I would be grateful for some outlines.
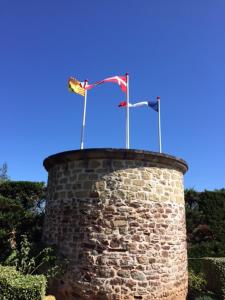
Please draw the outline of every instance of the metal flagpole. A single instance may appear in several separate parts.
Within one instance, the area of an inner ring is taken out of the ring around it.
[[[130,74],[126,73],[127,90],[126,96],[127,100],[126,98],[127,105],[126,114],[126,149],[129,149],[130,148],[129,133],[129,75]]]
[[[87,90],[85,90],[84,101],[83,116],[82,124],[81,133],[81,138],[80,149],[83,149],[84,147],[84,134],[86,119],[86,112],[87,96]],[[85,87],[88,81],[86,80],[85,79],[84,87]]]
[[[157,96],[158,106],[158,130],[159,146],[159,152],[162,153],[162,149],[161,134],[161,119],[160,104],[160,98],[161,97]]]

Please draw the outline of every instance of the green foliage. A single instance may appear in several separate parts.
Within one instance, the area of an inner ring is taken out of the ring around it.
[[[217,241],[212,241],[210,242],[200,242],[197,244],[189,244],[188,251],[188,256],[191,257],[201,257],[210,256],[215,257],[223,255],[224,251],[224,245],[221,243]]]
[[[188,269],[189,269],[188,273],[189,277],[188,286],[188,298],[186,299],[193,300],[218,300],[213,292],[208,290],[207,285],[207,283],[204,271],[204,260],[206,260],[201,258],[199,259],[189,259],[188,264]]]
[[[46,189],[45,186],[44,182],[40,182],[18,181],[5,181],[7,182],[2,182],[0,185],[0,195],[1,195],[6,198],[10,198],[19,201],[19,202],[25,210],[30,210],[36,212],[42,211],[45,200]]]
[[[197,192],[192,189],[185,191],[186,215],[187,228],[188,248],[188,253],[189,257],[203,257],[207,256],[214,257],[218,256],[220,257],[225,256],[225,190],[223,189],[211,192],[209,191]]]
[[[208,299],[207,296],[210,299],[225,300],[225,258],[201,258],[197,259],[188,259],[189,271],[189,299]]]
[[[45,276],[49,279],[54,278],[59,278],[64,274],[65,274],[68,269],[69,261],[69,260],[62,256],[58,257],[55,257],[55,260],[51,262],[51,267],[47,268],[44,272]]]
[[[51,278],[56,277],[63,274],[67,268],[68,262],[65,258],[61,257],[59,262],[56,257],[54,248],[46,247],[40,248],[39,250],[35,249],[32,249],[32,245],[28,239],[26,235],[23,235],[20,245],[15,248],[7,258],[4,263],[5,265],[12,266],[16,267],[16,270],[25,275],[28,274],[45,274],[46,278]]]
[[[41,237],[43,224],[45,197],[46,190],[44,183],[27,182],[20,182],[6,181],[0,183],[0,262],[5,265],[13,266],[22,274],[46,274],[46,277],[50,278],[58,276],[64,273],[67,266],[67,261],[63,258],[56,259],[55,251],[51,248],[46,248],[41,242]],[[17,296],[13,296],[8,299],[17,299]],[[28,298],[22,298],[25,299],[36,299],[29,296]]]
[[[225,256],[225,191],[224,189],[213,191],[196,192],[192,189],[185,191],[186,215],[188,246],[189,268],[189,299],[225,299],[224,291],[225,289],[222,284],[223,281],[225,285],[225,277],[223,271],[217,267],[211,263],[205,263],[205,257],[221,257]],[[215,297],[209,291],[217,293]],[[207,285],[205,286],[205,280],[207,281]],[[207,268],[203,267],[207,264]]]
[[[217,295],[218,299],[224,300],[225,298],[225,258],[205,258],[204,263],[204,269],[208,288],[214,292]]]
[[[214,300],[215,298],[210,297],[212,296],[198,296],[200,297],[196,297],[195,300]]]
[[[192,272],[199,274],[197,273],[202,273],[203,271],[203,259],[201,258],[197,259],[193,259],[189,258],[188,261],[188,268],[190,271],[194,271]]]
[[[24,212],[22,207],[19,202],[8,198],[2,197],[0,194],[0,249],[0,260],[4,259],[14,247],[16,242],[15,234],[15,230],[19,227],[24,216]]]
[[[40,251],[36,249],[32,251],[32,245],[30,241],[28,239],[26,235],[23,235],[19,246],[16,247],[5,261],[5,265],[15,266],[18,271],[23,274],[34,274],[38,273],[41,269],[42,268],[47,265],[49,266],[50,264],[55,262],[56,258],[54,254],[54,250],[53,249],[49,247],[41,249]]]
[[[17,271],[12,267],[6,267],[0,266],[0,290],[1,300],[41,300],[45,294],[46,284],[46,280],[45,276],[41,275],[23,275]]]
[[[44,213],[45,191],[45,185],[41,182],[22,182],[6,181],[0,183],[0,254],[0,261],[3,262],[5,258],[9,256],[12,250],[16,248],[14,247],[21,242],[21,236],[25,233],[36,246],[37,248],[40,243],[43,225]]]
[[[223,244],[225,247],[225,193],[222,191],[213,192],[205,191],[206,192],[200,194],[200,198],[199,205],[200,210],[203,211],[204,217],[204,218],[203,222],[208,225],[212,233],[213,239],[213,240]],[[221,249],[218,244],[217,256],[225,256],[225,249]]]
[[[205,290],[206,285],[206,281],[204,277],[203,273],[195,273],[191,268],[189,271],[189,289],[197,293],[199,293]]]

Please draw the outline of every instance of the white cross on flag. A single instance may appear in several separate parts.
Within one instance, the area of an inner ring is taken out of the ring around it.
[[[96,86],[103,83],[107,82],[111,82],[116,83],[120,86],[121,90],[126,93],[127,91],[127,87],[126,76],[115,76],[107,78],[106,78],[93,84],[86,84],[84,88],[87,90],[91,89]]]

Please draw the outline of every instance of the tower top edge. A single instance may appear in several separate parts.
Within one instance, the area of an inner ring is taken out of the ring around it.
[[[43,160],[43,165],[48,172],[54,165],[62,164],[73,161],[82,160],[100,159],[121,160],[146,161],[154,164],[158,164],[164,167],[168,167],[176,169],[185,174],[188,169],[188,163],[182,159],[168,154],[162,153],[143,150],[131,149],[104,148],[88,148],[90,149],[77,150],[73,150],[57,153],[50,156]]]

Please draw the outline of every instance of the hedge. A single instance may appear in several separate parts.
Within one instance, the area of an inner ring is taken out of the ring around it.
[[[205,257],[203,267],[204,265],[204,271],[207,282],[207,285],[208,289],[214,292],[220,300],[225,300],[225,259],[224,257],[222,258],[206,258]]]
[[[0,290],[1,300],[41,300],[45,294],[46,284],[46,280],[45,276],[41,275],[24,275],[20,273],[13,267],[4,266],[0,266]]]

